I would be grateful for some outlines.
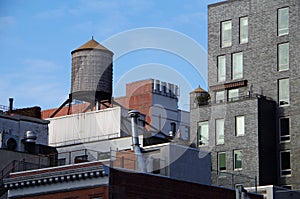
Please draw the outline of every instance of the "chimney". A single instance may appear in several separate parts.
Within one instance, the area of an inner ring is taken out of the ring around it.
[[[133,147],[139,147],[140,144],[139,143],[138,133],[137,124],[138,119],[140,114],[139,111],[135,110],[132,110],[128,112],[130,117],[131,117],[131,121],[132,135],[132,143]]]
[[[11,114],[13,109],[13,101],[14,99],[13,98],[9,98],[9,109],[8,113]]]
[[[138,124],[138,119],[140,115],[139,111],[135,110],[132,110],[128,112],[128,113],[131,118],[132,136],[132,143],[133,149],[137,159],[137,170],[141,172],[146,172],[146,168],[139,142],[138,131],[137,122]]]

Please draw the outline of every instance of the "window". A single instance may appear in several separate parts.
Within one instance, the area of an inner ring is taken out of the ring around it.
[[[279,86],[278,91],[279,105],[289,105],[290,98],[289,93],[289,79],[280,79],[278,82],[278,88]]]
[[[234,170],[240,170],[242,169],[242,165],[243,155],[242,150],[234,150]]]
[[[199,138],[199,145],[207,145],[209,140],[209,130],[208,121],[203,121],[205,122],[199,122],[198,126]]]
[[[232,22],[230,21],[223,21],[225,22],[221,22],[221,45],[222,49],[224,47],[228,47],[232,45]]]
[[[290,141],[289,125],[289,118],[280,118],[279,120],[280,136],[280,141],[283,142]]]
[[[184,134],[182,135],[182,139],[187,141],[189,138],[189,127],[185,126],[184,129]]]
[[[228,90],[228,101],[234,101],[238,100],[239,96],[239,90],[237,89],[230,89],[232,90]]]
[[[216,103],[220,103],[224,102],[225,98],[224,100],[225,92],[226,91],[217,91],[216,94]]]
[[[282,187],[288,189],[292,190],[293,189],[292,185],[282,185]]]
[[[278,69],[279,71],[288,70],[289,68],[289,43],[282,43],[284,44],[279,44],[278,47]]]
[[[218,66],[218,70],[217,74],[218,73],[217,77],[218,82],[224,82],[226,79],[226,57],[224,56],[219,56],[218,59],[217,68]]]
[[[232,71],[232,78],[233,80],[242,78],[243,76],[243,53],[241,52],[239,53],[235,53],[233,54]]]
[[[281,176],[284,176],[291,175],[291,168],[290,155],[290,151],[281,151],[280,154],[280,164]]]
[[[88,160],[88,155],[83,155],[79,156],[76,156],[74,160],[74,163],[78,163],[87,162]]]
[[[235,127],[236,135],[237,136],[243,136],[245,132],[244,133],[245,129],[245,125],[244,124],[245,120],[244,116],[237,116],[235,117],[235,121],[236,129]]]
[[[153,161],[153,169],[152,173],[156,174],[160,174],[160,159],[158,158],[154,158]]]
[[[248,17],[243,17],[241,18],[240,19],[240,42],[241,44],[246,43],[248,43]]]
[[[278,15],[277,13],[278,17],[278,36],[286,35],[289,34],[289,8],[287,7],[285,8],[278,9]]]
[[[217,119],[216,122],[216,143],[219,144],[224,144],[224,119]]]
[[[218,161],[217,159],[218,163],[218,171],[226,171],[226,152],[219,152],[218,155]]]
[[[176,129],[176,123],[175,122],[171,122],[170,125],[170,134],[172,134],[172,136],[175,136],[177,132]]]
[[[59,158],[58,161],[58,166],[65,165],[66,165],[66,158]]]

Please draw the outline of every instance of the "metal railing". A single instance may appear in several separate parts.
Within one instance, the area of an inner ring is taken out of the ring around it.
[[[14,160],[5,165],[0,172],[0,198],[7,190],[4,188],[3,179],[9,177],[10,173],[17,172],[47,168],[55,167],[58,166],[69,165],[84,162],[88,162],[106,159],[110,159],[110,152],[101,152],[93,150],[87,149],[82,149],[78,150],[70,151],[60,153],[56,153],[47,155],[38,155],[34,157],[27,158],[23,158],[19,160]],[[67,161],[58,161],[63,157],[68,157]],[[85,157],[87,158],[81,159],[77,157]]]
[[[258,184],[257,180],[257,176],[249,176],[242,173],[234,173],[222,171],[214,170],[211,171],[212,179],[212,184],[218,186],[235,189],[235,186],[238,184],[243,184],[244,186],[251,187],[255,187],[255,191],[257,194],[257,188]]]
[[[0,179],[2,182],[3,178],[5,178],[9,177],[9,174],[13,172],[18,172],[37,169],[48,168],[52,167],[65,165],[76,164],[75,158],[84,155],[87,157],[85,160],[81,160],[87,162],[100,160],[109,157],[109,152],[105,153],[88,149],[81,149],[79,150],[69,151],[67,152],[57,153],[46,155],[40,155],[33,157],[27,158],[23,158],[19,160],[14,160],[10,162],[5,166],[3,168],[0,172]],[[65,157],[64,156],[69,158],[67,162],[66,160],[63,165],[62,162],[59,162],[59,157]]]
[[[119,134],[121,133],[114,133],[110,134],[97,136],[94,136],[90,137],[71,140],[60,142],[51,143],[51,145],[58,147],[59,146],[63,146],[77,144],[89,142],[95,141],[106,140],[114,138],[119,137]]]
[[[4,105],[0,105],[0,111],[4,112],[9,111],[9,107]]]
[[[244,100],[259,98],[263,98],[269,100],[274,100],[270,98],[260,94],[252,94],[250,95],[246,95],[230,98],[225,98],[222,100],[214,101],[210,100],[205,103],[202,103],[198,104],[198,108],[199,106],[212,105],[226,103],[228,103]],[[196,102],[196,99],[195,100]]]

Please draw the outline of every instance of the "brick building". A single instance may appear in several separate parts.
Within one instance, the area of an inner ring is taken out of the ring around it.
[[[252,187],[256,177],[258,185],[272,184],[300,190],[299,180],[300,176],[300,150],[299,146],[300,138],[299,130],[300,110],[300,95],[299,91],[300,79],[299,55],[300,51],[300,0],[262,0],[258,1],[252,0],[230,0],[214,4],[208,6],[208,80],[210,101],[206,103],[199,103],[200,96],[205,92],[197,90],[191,93],[191,132],[194,136],[194,141],[199,147],[208,148],[212,153],[212,167],[215,172],[213,179],[214,183],[229,186],[239,183]]]
[[[138,111],[146,116],[145,120],[146,122],[145,126],[147,130],[151,135],[155,135],[159,132],[163,134],[168,136],[171,131],[174,135],[178,132],[180,132],[180,135],[183,140],[187,141],[189,137],[189,112],[178,109],[179,86],[173,84],[153,79],[148,79],[130,83],[126,85],[126,96],[115,98],[114,101],[124,107],[128,109],[134,109]],[[159,134],[156,136],[160,136]]]
[[[122,170],[111,169],[109,179],[110,183],[109,188],[109,198],[120,199],[126,199],[143,198],[147,199],[154,198],[166,199],[179,198],[204,198],[217,199],[221,198],[228,199],[232,199],[236,197],[236,193],[235,190],[228,189],[224,188],[211,186],[172,179],[158,176],[140,173],[134,173]],[[263,199],[262,195],[251,193],[243,193],[243,198],[258,199]]]
[[[102,162],[95,162],[91,163],[80,163],[80,164],[34,170],[12,173],[9,178],[5,179],[5,183],[8,190],[8,198],[33,198],[37,199],[56,198],[58,199],[69,198],[96,199],[96,198],[107,199],[108,193],[108,176],[104,169]]]

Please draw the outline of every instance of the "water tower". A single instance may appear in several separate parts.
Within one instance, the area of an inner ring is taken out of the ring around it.
[[[69,97],[50,117],[54,117],[65,105],[69,103],[69,110],[73,100],[77,100],[86,102],[90,103],[91,109],[95,107],[100,110],[100,105],[103,104],[111,103],[112,91],[113,56],[113,52],[109,50],[100,44],[92,38],[92,39],[78,48],[71,52],[72,58],[72,66],[71,89]]]

